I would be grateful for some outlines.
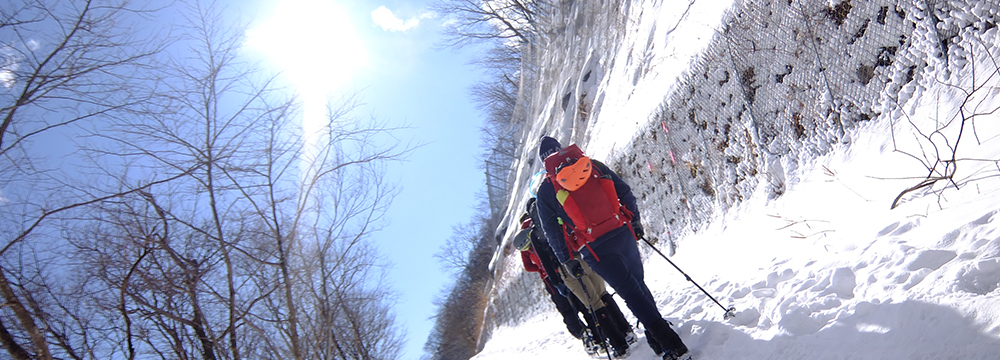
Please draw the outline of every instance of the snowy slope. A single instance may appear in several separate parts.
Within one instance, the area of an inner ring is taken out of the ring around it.
[[[675,237],[680,247],[671,260],[726,306],[736,306],[738,317],[724,321],[723,311],[658,255],[646,251],[646,280],[665,315],[699,359],[1000,359],[1000,164],[1000,80],[997,29],[982,37],[993,54],[979,54],[974,64],[949,75],[931,73],[940,80],[913,90],[913,97],[900,111],[888,112],[851,130],[848,144],[836,144],[830,154],[802,161],[781,197],[770,199],[765,188],[712,220],[707,227],[673,234],[652,234],[660,240]],[[476,359],[588,359],[578,342],[567,334],[557,312],[551,308],[518,325],[499,327]],[[678,64],[649,71],[640,79],[613,80],[634,73],[634,65],[622,60],[605,72],[607,95],[600,104],[600,113],[649,116],[658,104],[651,101],[651,93],[662,99],[690,53],[669,60]],[[643,125],[605,122],[608,116],[596,119],[586,146],[598,159],[622,148]],[[901,195],[897,207],[890,209],[899,194],[925,179],[936,150],[943,152],[955,145],[958,131],[963,131],[952,182],[945,181]],[[677,22],[679,15],[655,2],[641,3],[636,24]],[[656,360],[642,339],[632,350],[629,360]],[[713,24],[721,12],[706,5],[696,23]],[[644,210],[644,222],[658,224],[665,220],[654,211]],[[656,185],[639,181],[634,188]],[[653,42],[648,48],[670,48]],[[645,39],[625,39],[645,43]]]
[[[724,322],[721,310],[664,261],[654,255],[646,260],[647,281],[665,316],[673,322],[699,359],[995,359],[1000,352],[1000,219],[1000,185],[994,177],[941,195],[924,194],[891,211],[888,206],[900,189],[914,181],[876,179],[905,171],[902,155],[892,153],[885,127],[865,129],[851,149],[840,149],[803,171],[802,180],[776,201],[752,200],[699,234],[683,238],[674,262],[727,306],[735,305],[738,317]],[[499,329],[477,359],[587,358],[576,342],[566,334],[557,313],[549,312],[515,328]],[[983,146],[982,155],[1000,158],[999,128],[988,129],[993,146]],[[641,342],[629,359],[656,359]]]

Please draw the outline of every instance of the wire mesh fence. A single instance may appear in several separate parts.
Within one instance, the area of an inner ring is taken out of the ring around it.
[[[724,211],[746,198],[760,185],[766,185],[773,198],[783,193],[792,171],[801,159],[827,153],[835,144],[849,142],[847,131],[905,102],[913,88],[925,85],[920,76],[925,70],[954,68],[965,60],[956,36],[964,29],[979,34],[995,32],[1000,6],[992,1],[888,0],[845,0],[838,2],[795,0],[748,0],[735,7],[705,53],[657,112],[657,118],[639,135],[637,143],[650,142],[660,146],[639,146],[615,162],[627,180],[651,180],[656,185],[642,191],[640,209],[660,209],[665,224],[651,224],[658,231],[693,229],[705,224],[715,211]]]

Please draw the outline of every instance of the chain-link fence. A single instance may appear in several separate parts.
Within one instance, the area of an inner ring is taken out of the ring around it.
[[[659,146],[638,146],[615,162],[627,181],[653,180],[654,186],[642,190],[640,208],[655,211],[664,218],[664,224],[649,224],[657,231],[692,229],[704,224],[716,210],[726,210],[749,196],[764,180],[773,197],[781,195],[800,160],[828,152],[836,144],[850,141],[846,134],[859,123],[874,119],[907,100],[914,87],[924,86],[921,77],[925,70],[953,68],[965,62],[957,36],[963,30],[979,35],[996,30],[1000,7],[995,1],[889,0],[843,0],[833,5],[826,1],[783,0],[779,1],[747,0],[733,10],[726,24],[688,75],[662,106],[652,124],[637,136],[636,144],[655,143]]]

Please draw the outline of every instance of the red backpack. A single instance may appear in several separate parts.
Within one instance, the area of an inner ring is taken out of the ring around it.
[[[630,222],[633,214],[621,204],[615,189],[613,180],[597,166],[590,166],[591,160],[584,155],[577,145],[573,144],[547,157],[544,161],[544,166],[556,192],[556,197],[573,224],[573,233],[571,237],[567,229],[567,224],[561,221],[568,248],[573,251],[579,251],[601,236]],[[577,183],[567,185],[565,176],[559,176],[561,170],[581,162],[586,166],[586,170],[578,173],[587,175],[571,179]]]

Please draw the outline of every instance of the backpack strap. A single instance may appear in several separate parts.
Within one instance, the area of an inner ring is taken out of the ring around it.
[[[570,259],[574,259],[574,252],[578,252],[585,246],[591,253],[597,262],[601,261],[599,257],[593,250],[590,246],[588,241],[584,241],[582,245],[577,244],[580,242],[575,233],[572,236],[572,240],[570,234],[568,230],[569,226],[567,224],[563,223],[561,218],[557,218],[563,230],[564,240],[566,246],[569,251],[569,255]]]

